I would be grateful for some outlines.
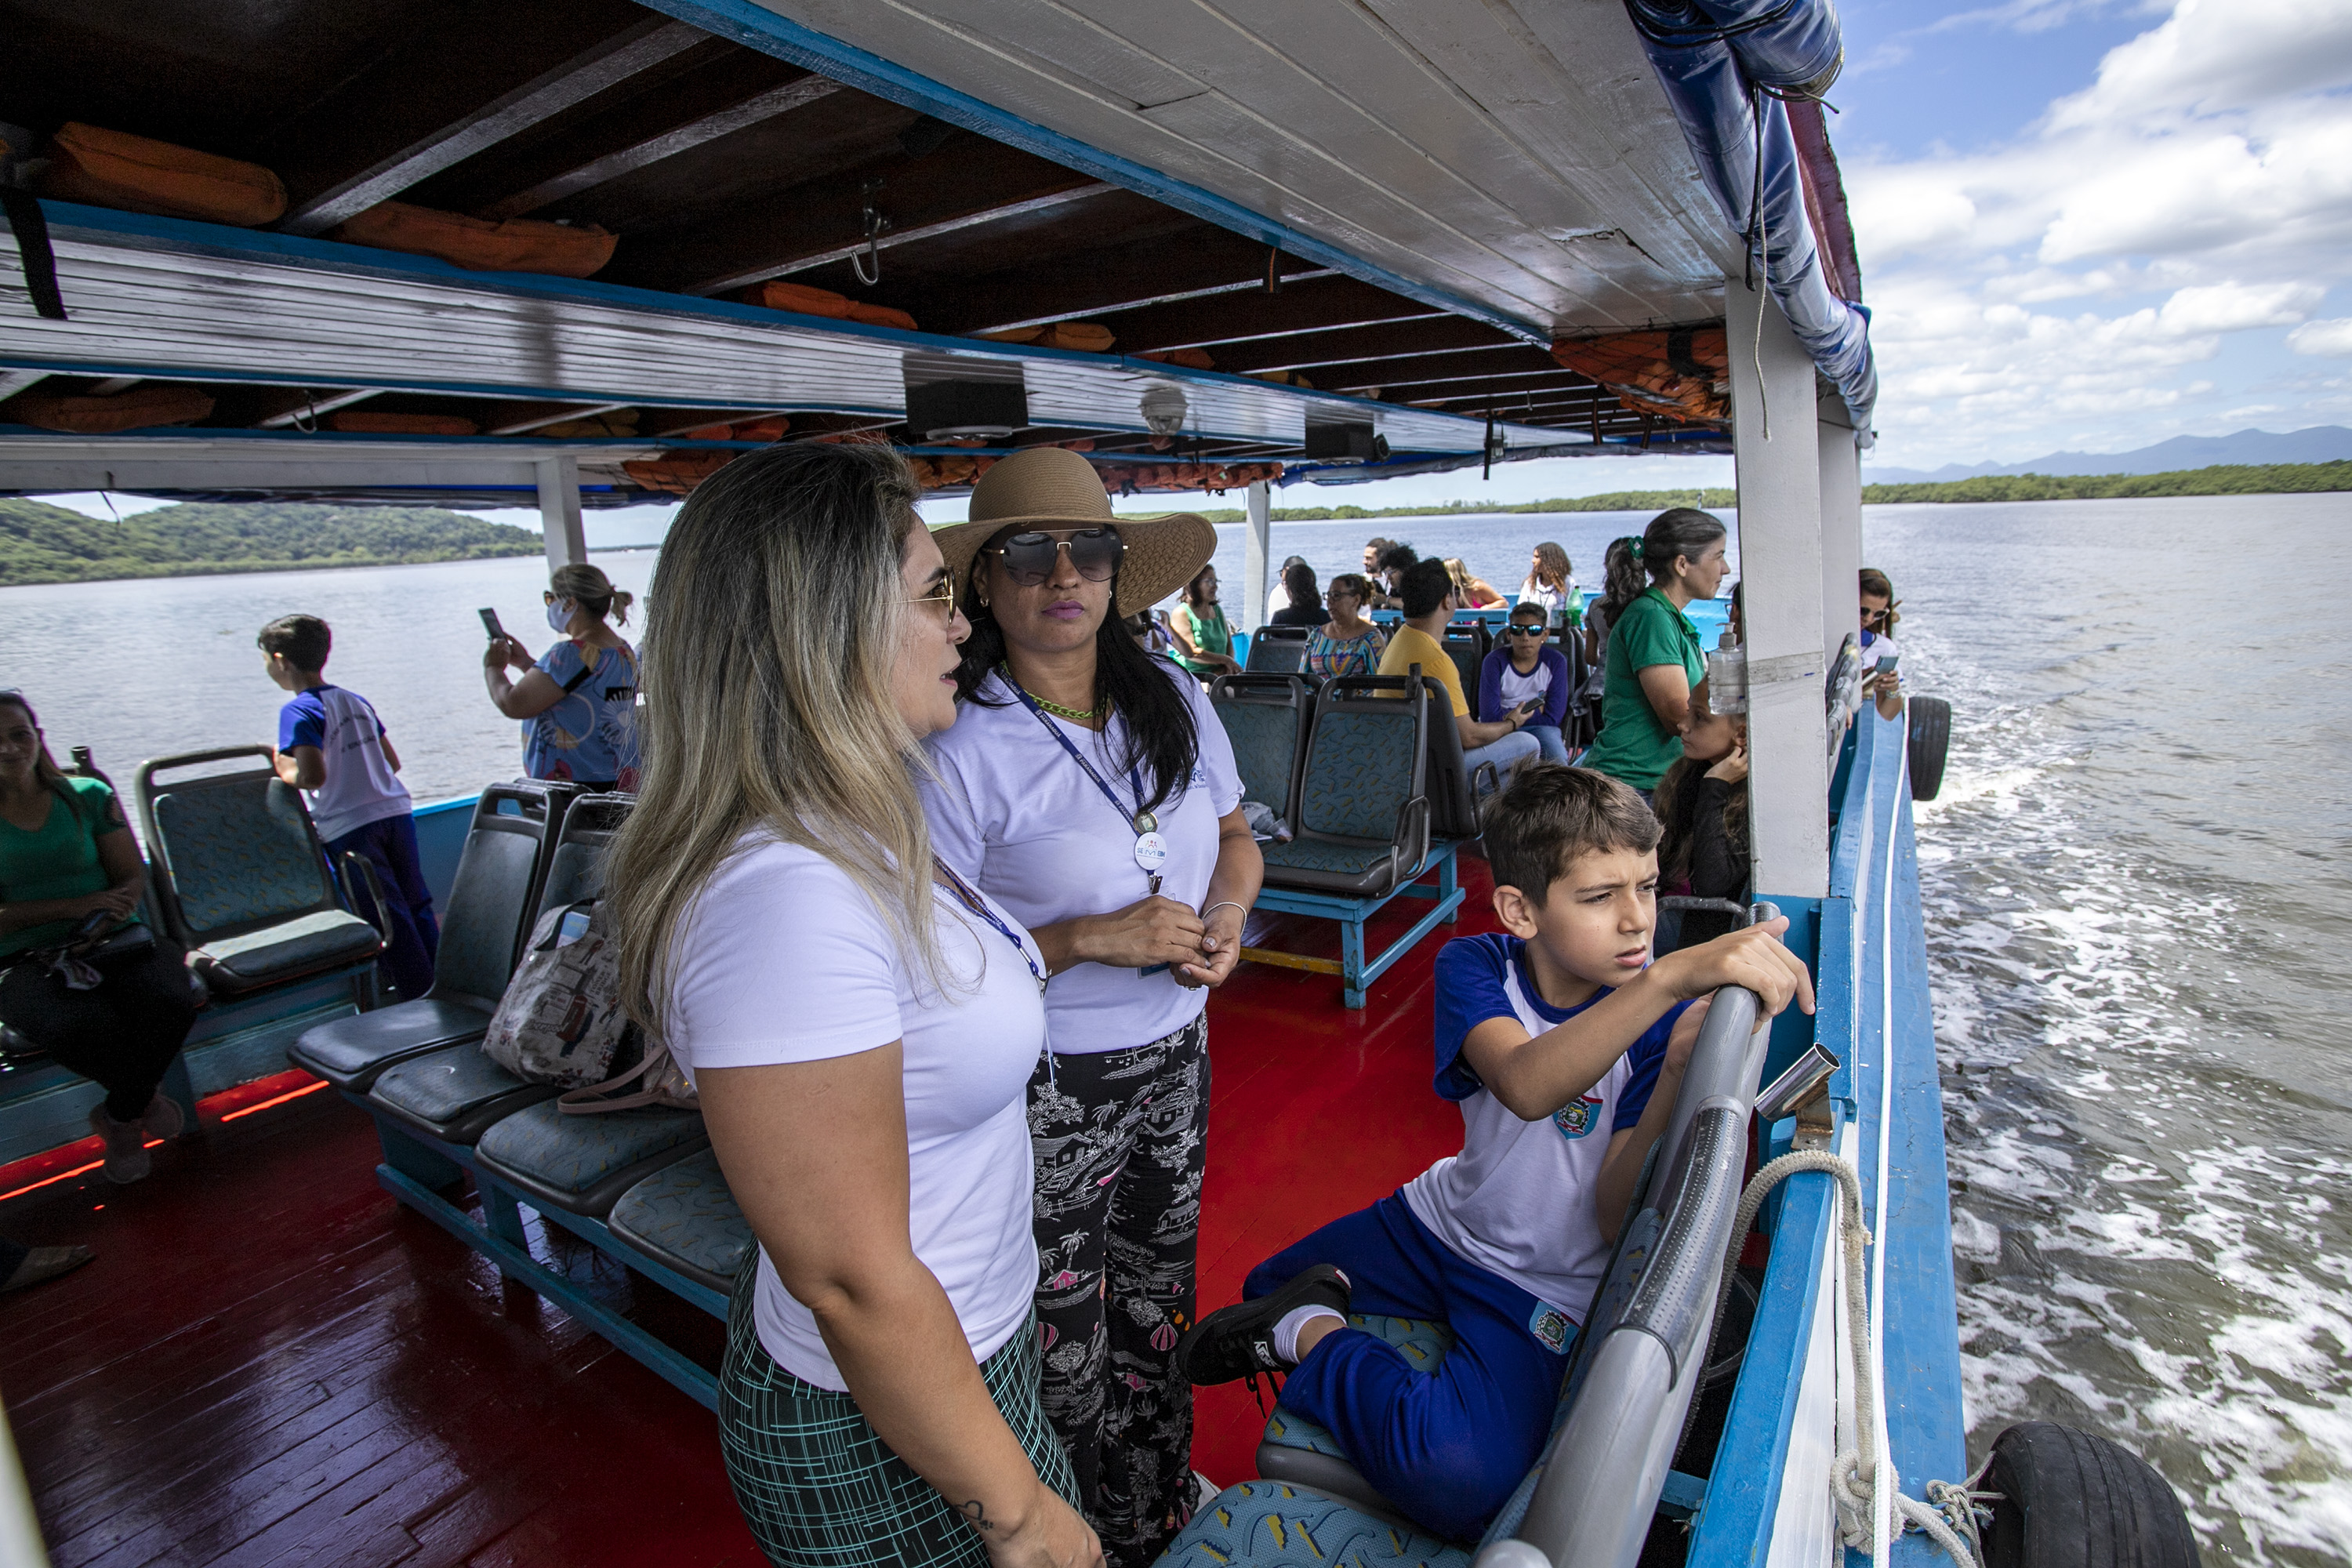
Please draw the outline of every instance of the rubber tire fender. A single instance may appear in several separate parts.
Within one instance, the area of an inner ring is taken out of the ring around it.
[[[2199,1568],[2200,1552],[2182,1505],[2167,1480],[2141,1458],[2108,1439],[2054,1423],[2029,1422],[2008,1427],[1996,1440],[1984,1489],[1999,1495],[1990,1528],[1983,1533],[1985,1568]]]
[[[1908,700],[1906,707],[1908,767],[1914,801],[1931,801],[1938,796],[1948,758],[1950,725],[1950,706],[1947,700],[1918,695]]]

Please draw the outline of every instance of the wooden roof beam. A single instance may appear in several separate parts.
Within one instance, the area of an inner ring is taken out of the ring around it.
[[[1007,145],[961,133],[924,156],[845,170],[782,191],[754,209],[677,232],[631,237],[604,276],[612,280],[709,295],[836,261],[865,249],[864,219],[868,179],[883,182],[872,203],[890,225],[878,240],[882,249],[1108,193],[1116,188]]]
[[[461,14],[466,20],[439,27],[424,27],[279,133],[272,163],[285,179],[293,199],[280,229],[301,236],[320,233],[705,40],[709,36],[688,24],[654,16],[620,28],[582,51],[572,47],[582,32],[581,15],[601,9],[569,0],[517,0]],[[484,75],[542,65],[528,81],[483,102]],[[543,64],[551,47],[566,49],[563,57]]]

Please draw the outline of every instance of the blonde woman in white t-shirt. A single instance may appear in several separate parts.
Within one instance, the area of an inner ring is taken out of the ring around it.
[[[631,1014],[664,1038],[695,1079],[715,1150],[760,1247],[736,1289],[719,1385],[721,1450],[746,1520],[772,1563],[1091,1568],[1103,1561],[1096,1535],[1076,1511],[1070,1463],[1041,1411],[1024,1087],[1044,1046],[1043,955],[1017,921],[934,858],[916,786],[920,738],[953,724],[958,646],[967,635],[948,557],[916,517],[912,478],[887,448],[802,445],[742,458],[698,487],[669,533],[655,579],[644,659],[644,771],[638,804],[612,856],[608,889]]]

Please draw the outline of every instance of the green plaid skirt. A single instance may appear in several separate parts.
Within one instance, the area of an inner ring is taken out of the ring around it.
[[[756,1248],[735,1283],[719,1389],[719,1434],[730,1480],[748,1524],[768,1559],[781,1568],[857,1568],[869,1563],[914,1568],[986,1568],[987,1554],[979,1533],[950,1509],[940,1493],[889,1448],[866,1420],[849,1394],[818,1388],[776,1364],[758,1340],[752,1305],[758,1255]],[[980,1366],[988,1392],[1046,1483],[1077,1507],[1072,1465],[1041,1409],[1038,1335],[1034,1321]]]

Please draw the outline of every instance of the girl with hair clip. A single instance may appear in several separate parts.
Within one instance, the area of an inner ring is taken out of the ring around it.
[[[1658,514],[1628,549],[1649,578],[1649,585],[1611,616],[1601,734],[1582,763],[1627,784],[1647,798],[1682,751],[1681,735],[1691,726],[1695,694],[1705,679],[1705,662],[1696,630],[1685,612],[1690,602],[1715,597],[1727,572],[1727,531],[1721,521],[1700,510],[1678,507]]]
[[[1069,1460],[1040,1405],[1025,1086],[1045,1046],[1046,958],[1016,918],[936,855],[919,792],[923,739],[955,724],[959,647],[968,635],[951,562],[971,556],[919,524],[913,476],[887,447],[807,443],[740,458],[697,488],[670,531],[656,574],[640,799],[611,852],[606,890],[627,1009],[692,1075],[714,1150],[759,1246],[735,1287],[717,1400],[723,1457],[747,1523],[772,1563],[852,1568],[1100,1568],[1097,1539],[1077,1512]],[[1116,625],[1109,633],[1139,664],[1158,668]]]
[[[635,723],[639,681],[636,652],[605,622],[608,616],[625,625],[635,595],[615,587],[601,568],[575,563],[555,570],[542,596],[548,626],[563,637],[535,663],[521,642],[510,637],[492,639],[483,658],[489,698],[505,716],[525,721],[524,770],[530,778],[574,781],[596,790],[635,790],[640,755]],[[527,672],[509,685],[508,668]]]

